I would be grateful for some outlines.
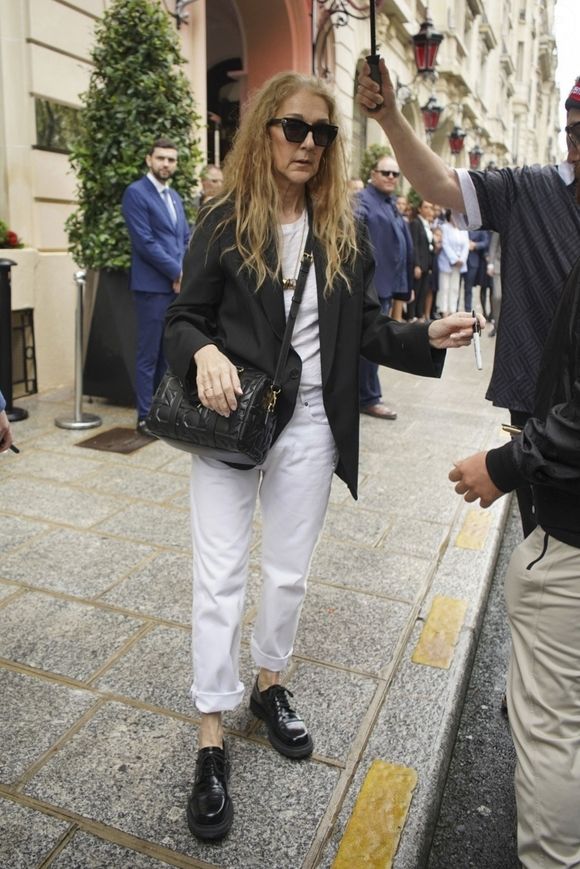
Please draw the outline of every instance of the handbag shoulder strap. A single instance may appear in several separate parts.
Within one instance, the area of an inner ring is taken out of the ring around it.
[[[312,247],[313,243],[312,216],[309,207],[308,212],[309,228],[302,256],[301,263],[288,315],[281,348],[276,367],[273,380],[273,388],[280,389],[280,378],[287,359],[294,327],[309,271],[313,261]]]

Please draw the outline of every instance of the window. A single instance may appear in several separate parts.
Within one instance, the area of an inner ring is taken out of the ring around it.
[[[36,97],[35,102],[36,134],[36,148],[64,153],[68,153],[79,128],[79,110],[48,99]]]
[[[518,81],[523,81],[524,59],[524,42],[518,42],[517,49],[516,76]]]

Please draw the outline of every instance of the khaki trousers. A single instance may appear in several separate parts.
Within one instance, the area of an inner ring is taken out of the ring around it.
[[[505,594],[512,636],[512,655],[508,678],[509,719],[517,755],[515,785],[518,820],[518,854],[525,869],[580,868],[580,549],[564,544],[549,536],[539,527],[514,550],[505,581]]]

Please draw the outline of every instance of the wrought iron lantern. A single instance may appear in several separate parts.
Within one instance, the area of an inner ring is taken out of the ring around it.
[[[431,95],[425,105],[421,107],[421,111],[425,130],[428,135],[433,134],[437,128],[440,118],[440,116],[443,111],[443,106],[439,103],[434,95]]]
[[[475,170],[479,169],[482,157],[484,152],[483,151],[479,144],[476,144],[468,153],[470,168]]]
[[[450,147],[452,154],[457,155],[463,150],[466,134],[461,127],[456,124],[451,131],[448,138]]]
[[[440,43],[443,39],[443,35],[435,30],[432,21],[427,13],[426,19],[421,25],[419,33],[412,37],[414,45],[415,61],[418,74],[424,75],[433,74],[435,70],[436,58]]]

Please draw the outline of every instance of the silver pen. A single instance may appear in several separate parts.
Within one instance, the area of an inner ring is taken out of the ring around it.
[[[473,343],[477,370],[482,370],[482,362],[480,338],[481,328],[479,321],[474,310],[472,310],[472,315],[475,319],[473,327]]]

